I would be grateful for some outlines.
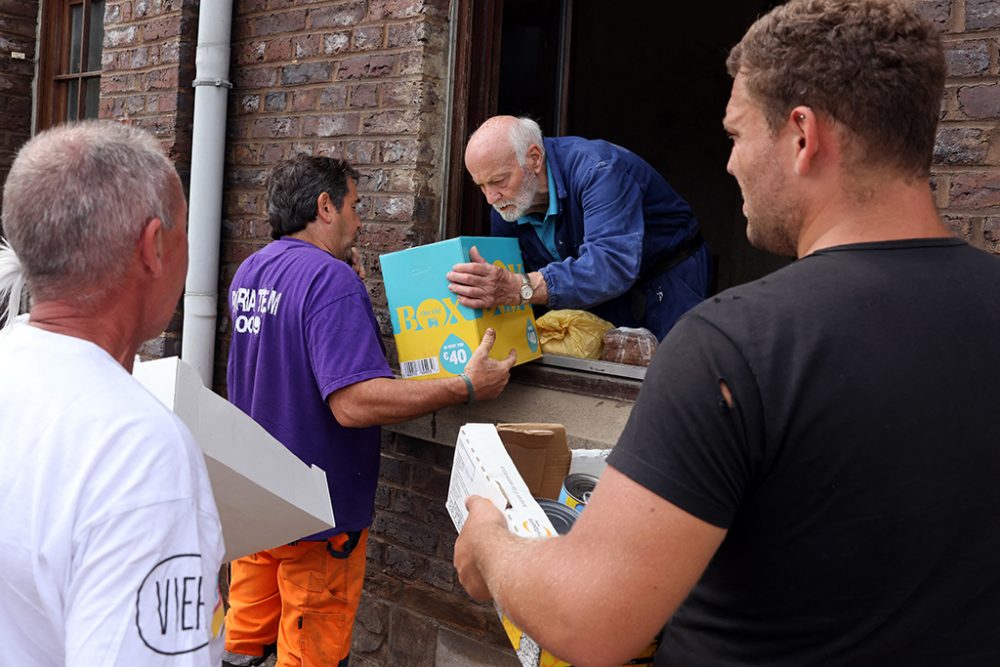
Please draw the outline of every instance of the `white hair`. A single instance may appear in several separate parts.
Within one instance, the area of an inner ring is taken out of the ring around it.
[[[7,291],[8,295],[3,324],[0,328],[5,328],[11,324],[20,311],[24,282],[23,270],[16,254],[5,240],[0,239],[0,296]]]
[[[20,289],[23,285],[34,300],[64,299],[77,300],[97,297],[116,287],[123,280],[138,239],[149,220],[158,217],[167,229],[173,226],[172,214],[183,196],[175,170],[158,141],[145,130],[109,121],[88,121],[58,126],[40,133],[21,148],[9,172],[3,195],[2,227],[9,244],[0,250],[0,303],[9,294],[8,304],[20,303]],[[8,322],[16,313],[16,307],[8,305]]]
[[[541,150],[543,160],[545,153],[542,131],[538,123],[530,118],[526,117],[519,117],[515,123],[511,123],[510,136],[510,141],[519,165],[524,166],[526,161],[527,152],[532,145],[537,145]]]

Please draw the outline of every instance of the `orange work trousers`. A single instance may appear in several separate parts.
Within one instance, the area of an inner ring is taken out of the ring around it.
[[[361,594],[365,572],[368,529],[358,534],[340,534],[323,541],[301,541],[232,561],[229,596],[230,607],[226,616],[226,652],[260,657],[266,645],[277,643],[277,667],[334,667],[349,655],[353,624]]]

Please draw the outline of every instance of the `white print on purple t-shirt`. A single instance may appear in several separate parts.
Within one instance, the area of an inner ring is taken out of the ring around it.
[[[282,293],[266,288],[251,289],[245,288],[239,288],[231,292],[234,329],[237,333],[259,333],[261,322],[260,316],[252,313],[262,313],[276,316]]]

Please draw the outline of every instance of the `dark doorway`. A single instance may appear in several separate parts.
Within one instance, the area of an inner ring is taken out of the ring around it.
[[[488,39],[473,38],[490,48],[466,48],[470,59],[486,58],[492,66],[478,65],[482,79],[470,88],[467,104],[457,109],[454,159],[460,162],[465,139],[487,116],[498,114],[528,115],[538,120],[547,135],[573,135],[605,139],[633,150],[652,164],[691,205],[700,221],[705,238],[717,260],[717,286],[721,289],[760,277],[789,262],[753,249],[746,240],[740,193],[734,179],[725,172],[730,146],[721,124],[731,84],[724,63],[729,50],[758,15],[778,3],[773,0],[753,0],[727,7],[723,13],[712,3],[644,2],[624,3],[584,2],[569,0],[473,0],[472,12],[480,12],[479,30],[492,32]],[[488,211],[464,170],[452,169],[452,187],[461,189],[464,208],[456,217],[462,224],[448,226],[451,233],[488,234]]]

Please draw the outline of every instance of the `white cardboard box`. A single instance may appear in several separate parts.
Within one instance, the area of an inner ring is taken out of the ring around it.
[[[510,530],[515,534],[526,537],[555,537],[556,532],[548,518],[533,497],[506,450],[494,424],[469,423],[461,427],[457,440],[446,507],[459,533],[468,515],[464,501],[471,495],[479,495],[487,498],[505,514]]]
[[[242,411],[206,387],[195,370],[176,357],[136,363],[133,376],[178,416],[190,429],[203,453],[222,525],[227,561],[259,551],[279,546],[302,537],[333,528],[335,523],[324,470],[306,465]]]

